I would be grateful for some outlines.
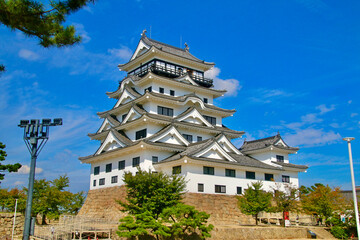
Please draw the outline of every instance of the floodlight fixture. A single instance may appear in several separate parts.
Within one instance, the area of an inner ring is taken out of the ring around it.
[[[32,206],[33,192],[35,173],[36,160],[38,156],[48,140],[49,136],[49,126],[55,126],[62,125],[62,118],[55,118],[52,123],[51,119],[42,119],[42,122],[38,119],[24,120],[20,120],[19,127],[24,129],[23,139],[31,155],[30,171],[29,176],[29,180],[28,193],[26,205],[25,219],[23,235],[23,240],[29,240],[31,231],[31,212]]]

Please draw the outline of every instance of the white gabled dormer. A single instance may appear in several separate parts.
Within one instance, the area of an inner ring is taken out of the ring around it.
[[[170,126],[172,127],[169,127],[162,132],[159,132],[159,135],[152,138],[151,141],[154,142],[160,142],[174,144],[188,146],[189,144],[189,143],[179,132],[174,126]]]
[[[105,118],[101,126],[97,132],[98,133],[100,133],[109,129],[112,127],[114,127],[113,123],[112,125],[111,122],[106,118]]]
[[[229,153],[233,153],[241,155],[243,155],[228,139],[225,135],[222,134],[217,141],[224,150]]]
[[[214,142],[207,147],[200,151],[193,156],[198,157],[208,158],[226,160],[231,162],[235,162],[237,161],[233,159],[218,143],[214,141]]]
[[[178,118],[176,119],[179,121],[188,122],[206,126],[211,127],[213,128],[214,126],[209,123],[198,111],[196,108],[191,109],[189,112]]]
[[[135,96],[129,92],[125,87],[122,93],[114,107],[115,108],[121,105],[122,104],[124,104],[133,100],[136,99],[136,96]]]
[[[133,106],[129,111],[124,119],[121,124],[125,124],[126,122],[134,120],[141,117],[141,115],[138,111],[137,112]]]
[[[96,155],[97,155],[104,151],[107,151],[126,146],[126,144],[121,141],[116,137],[112,131],[110,131],[107,136],[105,140],[103,142],[100,147],[95,154]]]

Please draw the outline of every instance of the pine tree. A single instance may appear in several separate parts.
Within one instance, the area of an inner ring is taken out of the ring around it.
[[[21,164],[17,163],[13,164],[9,164],[5,165],[1,164],[2,161],[5,161],[5,159],[7,155],[5,151],[2,149],[5,149],[6,146],[2,143],[0,141],[0,180],[3,180],[5,175],[3,172],[17,172],[18,170],[21,166]]]

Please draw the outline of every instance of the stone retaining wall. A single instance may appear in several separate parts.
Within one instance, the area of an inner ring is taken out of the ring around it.
[[[211,215],[209,222],[215,225],[248,224],[254,224],[254,219],[250,216],[242,214],[239,209],[237,204],[237,200],[235,196],[218,194],[220,195],[210,194],[186,193],[183,202],[186,204],[194,206],[197,210],[204,211]],[[109,221],[118,221],[125,214],[120,211],[121,207],[117,202],[117,200],[125,201],[126,191],[125,186],[117,186],[119,187],[114,187],[92,190],[89,191],[85,202],[78,215],[80,216],[98,218],[103,218]]]
[[[10,237],[11,240],[14,217],[14,213],[0,213],[0,239],[2,239],[4,237]],[[22,214],[18,213],[16,215],[16,220],[15,227],[14,236],[21,236],[23,232],[24,221],[25,217]]]

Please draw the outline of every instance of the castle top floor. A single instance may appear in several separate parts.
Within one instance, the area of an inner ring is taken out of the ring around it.
[[[176,78],[181,76],[188,75],[198,84],[204,87],[208,87],[209,88],[213,86],[213,80],[204,77],[204,72],[212,68],[215,64],[198,59],[189,52],[189,48],[186,43],[184,49],[175,47],[149,38],[146,35],[146,30],[143,30],[142,36],[134,53],[129,62],[118,65],[119,69],[128,73],[128,75],[135,75],[141,77],[145,75],[149,72],[152,72],[158,75],[172,78]]]

